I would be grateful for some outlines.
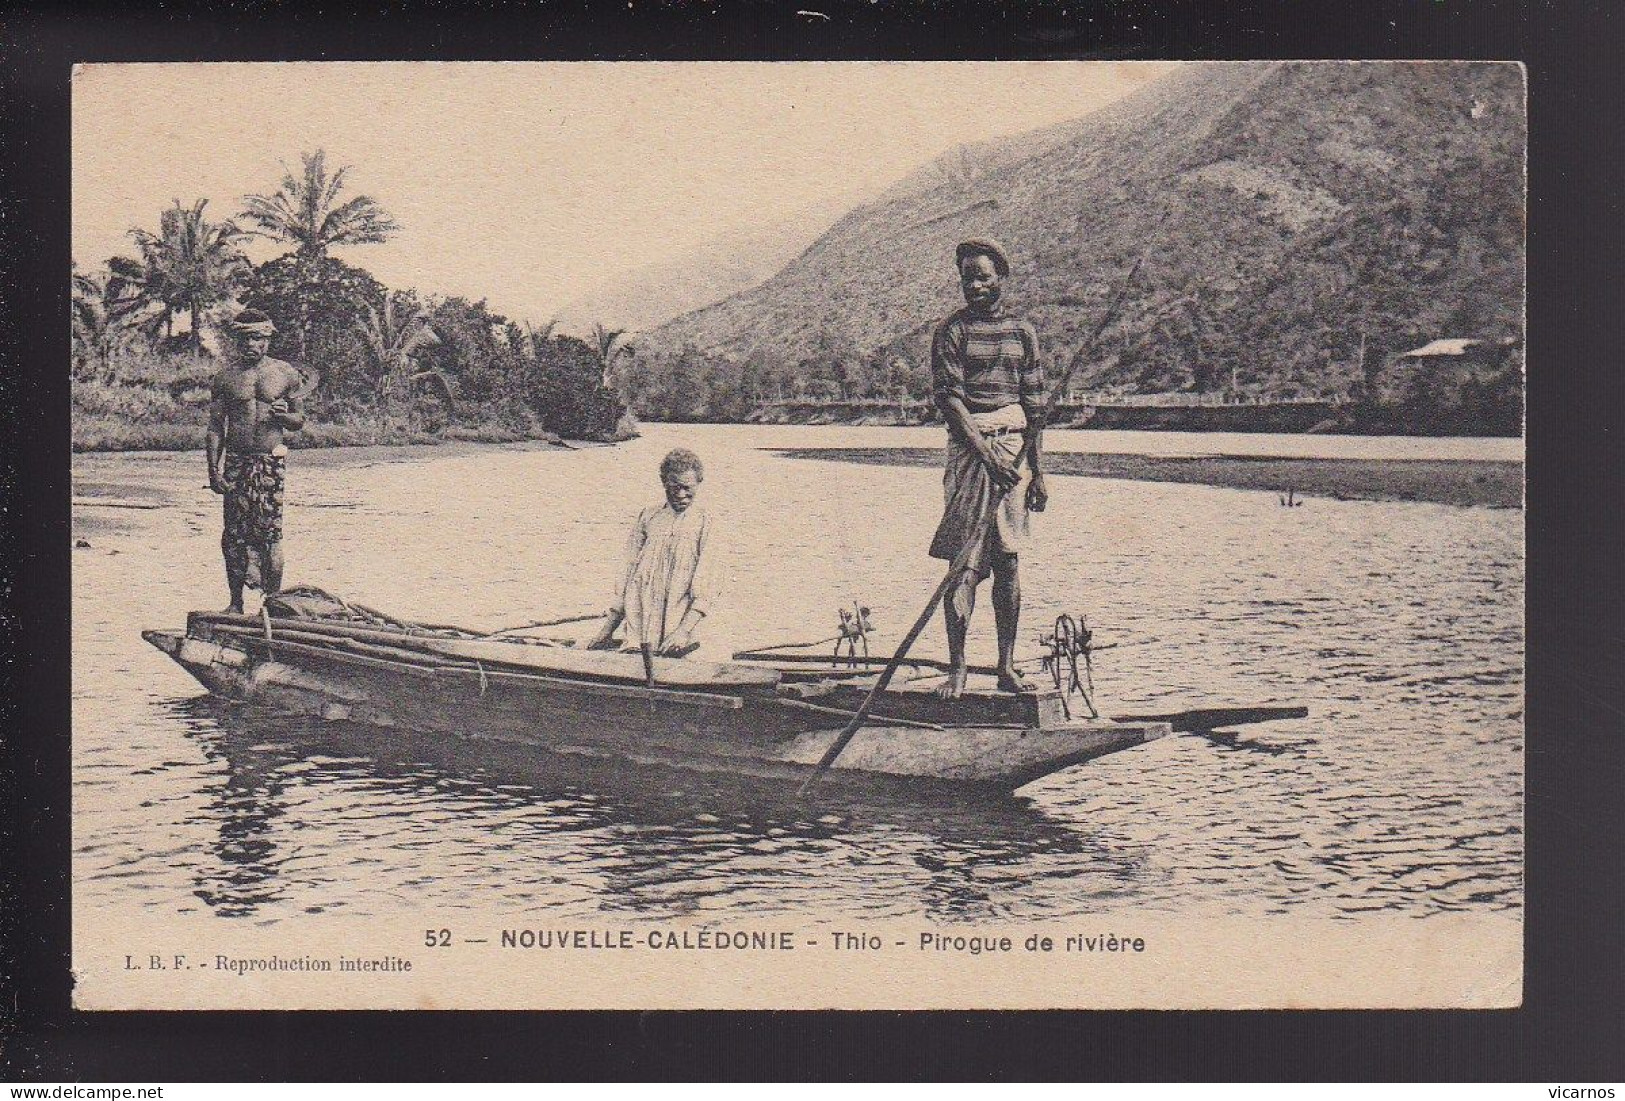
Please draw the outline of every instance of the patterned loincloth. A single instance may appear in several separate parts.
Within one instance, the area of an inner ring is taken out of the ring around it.
[[[952,562],[970,540],[979,534],[976,527],[978,517],[988,524],[978,552],[966,563],[964,584],[973,585],[991,572],[995,552],[1018,556],[1029,538],[1029,514],[1025,496],[1031,477],[1029,464],[1021,463],[1021,480],[1005,495],[990,519],[987,512],[995,490],[992,478],[972,447],[950,432],[945,459],[944,487],[945,509],[929,550],[930,556]],[[987,413],[971,413],[972,423],[986,436],[988,445],[1012,463],[1022,454],[1026,421],[1021,405],[1012,405]],[[956,593],[954,601],[957,608],[964,602]]]
[[[224,460],[224,477],[228,487],[224,496],[224,526],[221,545],[227,552],[265,549],[282,539],[284,489],[286,459],[281,455],[227,453]]]

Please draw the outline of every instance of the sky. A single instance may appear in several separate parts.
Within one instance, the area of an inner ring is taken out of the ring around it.
[[[73,86],[73,257],[83,270],[134,250],[131,227],[155,229],[163,207],[206,197],[211,221],[235,216],[245,194],[271,192],[304,150],[326,149],[329,165],[351,165],[345,195],[366,194],[379,201],[403,229],[386,243],[333,250],[335,256],[368,270],[389,287],[488,300],[494,309],[517,319],[545,320],[628,271],[677,258],[706,241],[773,223],[839,196],[858,204],[955,145],[1027,131],[1087,114],[1171,70],[1161,63],[735,63],[430,63],[96,64],[77,69]],[[285,249],[257,240],[245,250],[258,263]]]

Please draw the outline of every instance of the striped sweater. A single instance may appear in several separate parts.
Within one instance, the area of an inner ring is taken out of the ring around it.
[[[934,397],[940,404],[947,396],[959,397],[972,412],[983,412],[1019,403],[1034,424],[1045,405],[1045,384],[1034,326],[996,304],[990,309],[961,308],[941,323],[933,335],[931,359]]]

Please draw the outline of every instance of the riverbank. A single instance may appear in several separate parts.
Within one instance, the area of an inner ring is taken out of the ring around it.
[[[453,402],[450,389],[438,397],[414,392],[380,405],[380,398],[360,399],[351,391],[347,397],[312,400],[306,425],[289,440],[295,448],[378,446],[456,442],[504,443],[582,438],[619,441],[637,436],[636,420],[600,384],[600,371],[584,363],[577,375],[540,384],[532,377],[530,390],[503,389],[481,400],[465,396]],[[96,378],[74,377],[71,381],[70,443],[74,453],[202,450],[208,420],[211,386],[220,364],[207,354],[148,351],[126,350],[115,368],[103,368]],[[589,355],[583,344],[574,353]]]
[[[1232,455],[1192,456],[1162,456],[1068,452],[1045,454],[1045,470],[1052,474],[1203,485],[1293,494],[1294,501],[1317,497],[1345,500],[1409,501],[1508,509],[1523,507],[1523,463],[1482,460],[1287,458]],[[828,460],[879,465],[941,468],[941,450],[920,448],[774,448],[774,453],[791,458]]]
[[[1150,431],[1187,433],[1272,434],[1415,435],[1434,437],[1487,436],[1514,438],[1521,433],[1521,418],[1514,415],[1489,416],[1467,411],[1432,412],[1399,406],[1373,407],[1330,401],[1291,401],[1230,404],[1112,404],[1061,403],[1047,420],[1048,427],[1112,431]],[[932,403],[917,400],[901,402],[863,399],[850,401],[789,400],[762,405],[747,418],[748,423],[776,425],[851,426],[914,426],[942,423]]]
[[[187,375],[165,387],[129,383],[74,383],[70,439],[73,453],[202,451],[208,422],[207,386]],[[562,438],[531,412],[511,405],[504,409],[481,408],[465,402],[464,415],[455,422],[439,424],[362,410],[346,415],[312,416],[300,431],[289,435],[289,447],[299,450],[405,446],[441,446],[457,443],[509,444],[524,443],[560,444]],[[637,436],[636,419],[624,415],[603,442],[620,442]]]
[[[438,432],[415,430],[399,425],[312,423],[290,439],[290,447],[297,450],[336,448],[409,446],[438,446],[456,443],[502,444],[528,442],[559,444],[559,437],[543,430],[522,431],[499,425],[451,426]],[[71,449],[77,453],[203,450],[205,430],[203,424],[141,423],[113,419],[75,416],[72,428]]]
[[[1046,422],[1052,427],[1102,430],[1252,433],[1267,434],[1359,430],[1354,408],[1331,402],[1290,402],[1228,405],[1148,405],[1060,404]],[[926,401],[892,402],[868,399],[842,402],[790,400],[761,407],[748,419],[753,423],[870,426],[910,426],[941,422],[934,405]]]

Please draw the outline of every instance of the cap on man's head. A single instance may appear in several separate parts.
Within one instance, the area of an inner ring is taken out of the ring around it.
[[[967,239],[958,244],[955,251],[956,267],[961,267],[968,256],[985,255],[991,259],[998,274],[1001,278],[1009,276],[1010,264],[1007,254],[1001,245],[991,239],[978,237]]]
[[[238,313],[229,324],[233,332],[240,335],[273,335],[275,331],[274,324],[269,316],[257,309],[247,309]]]

